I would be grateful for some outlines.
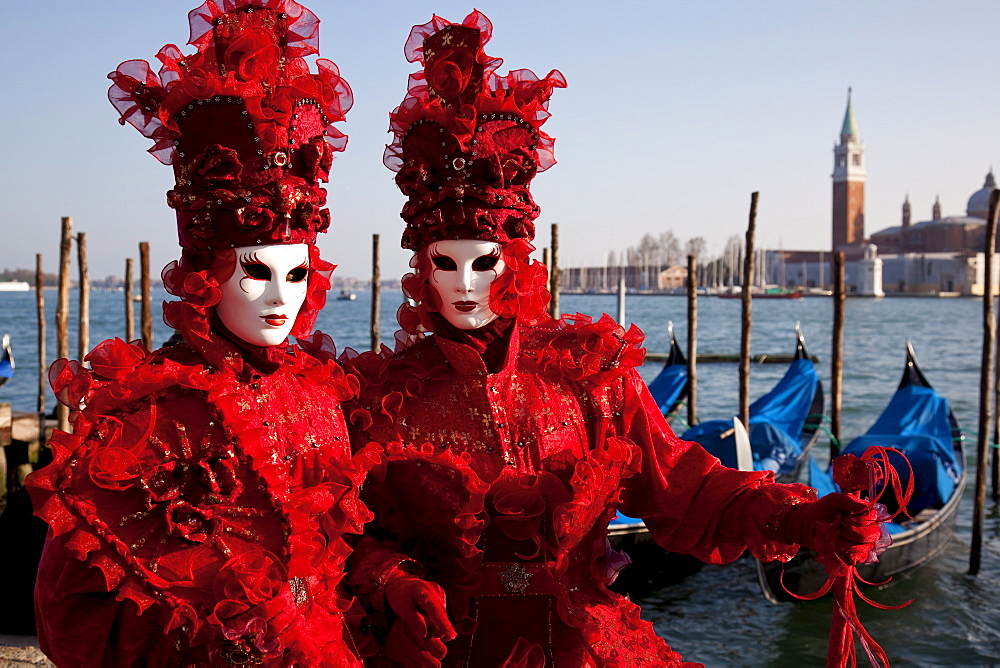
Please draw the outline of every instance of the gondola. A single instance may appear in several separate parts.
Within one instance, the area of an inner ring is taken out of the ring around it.
[[[15,365],[10,345],[9,335],[4,334],[0,342],[0,387],[13,377]]]
[[[754,464],[743,468],[765,469],[770,467],[778,471],[780,480],[791,479],[797,474],[802,458],[815,442],[823,408],[823,392],[815,368],[808,355],[800,328],[796,324],[796,353],[786,374],[771,391],[751,405],[749,438]],[[667,552],[654,543],[641,520],[618,514],[609,526],[609,537],[612,547],[627,554],[633,562],[619,576],[612,589],[636,596],[679,581],[700,570],[703,563],[694,557]],[[726,456],[707,448],[728,466],[738,468],[738,446],[734,420],[708,421],[686,431],[681,438],[699,442],[704,446],[703,438],[726,452]],[[683,358],[671,332],[671,350],[666,367],[649,387],[662,411],[669,401],[660,399],[653,390],[656,383],[673,366],[678,366]],[[688,375],[684,366],[683,381],[686,386]],[[681,377],[681,373],[672,373],[673,378]]]
[[[824,394],[816,369],[807,352],[800,327],[796,323],[796,346],[792,362],[783,377],[772,390],[751,404],[749,410],[749,435],[755,470],[773,470],[778,482],[792,482],[796,480],[810,450],[817,439],[824,406]],[[732,419],[724,420],[705,421],[687,430],[682,436],[683,440],[695,441],[721,460],[724,465],[737,469],[737,453]]]
[[[661,411],[665,416],[669,416],[676,411],[681,403],[688,396],[688,370],[687,361],[677,343],[674,335],[672,322],[668,322],[668,330],[670,342],[670,348],[666,362],[658,375],[648,386],[650,393],[657,403]]]
[[[666,552],[652,540],[644,524],[641,520],[619,514],[609,523],[609,540],[613,548],[625,553],[632,562],[618,577],[612,588],[619,593],[637,595],[677,582],[697,571],[704,564],[693,557]],[[669,416],[676,411],[686,397],[688,390],[688,374],[687,361],[675,339],[671,321],[668,325],[670,348],[666,362],[660,372],[648,387],[652,396],[665,416]]]
[[[887,407],[868,431],[851,442],[842,452],[859,455],[872,445],[896,448],[905,454],[914,470],[914,495],[906,508],[912,520],[901,514],[888,526],[893,542],[875,564],[858,566],[858,573],[866,582],[878,584],[915,569],[939,555],[953,538],[958,508],[966,482],[964,438],[947,400],[935,391],[919,368],[909,341],[907,341],[904,372],[898,387]],[[817,591],[828,578],[825,570],[807,549],[785,564],[776,562],[757,564],[758,578],[764,596],[771,602],[795,600],[788,591],[801,595]],[[829,471],[821,468],[810,459],[810,483],[822,495],[836,490]],[[891,455],[890,459],[905,478],[907,467]]]

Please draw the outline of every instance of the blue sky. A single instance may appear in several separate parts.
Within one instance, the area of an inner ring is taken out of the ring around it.
[[[622,2],[618,3],[491,0],[476,4],[495,24],[488,53],[506,59],[503,68],[561,69],[570,84],[554,92],[547,131],[556,137],[557,165],[534,180],[533,192],[542,209],[536,246],[547,246],[549,223],[560,223],[563,264],[600,263],[605,254],[670,228],[681,240],[704,235],[712,254],[720,252],[727,237],[744,232],[751,191],[761,191],[757,238],[770,247],[829,249],[832,154],[850,85],[867,161],[867,234],[898,223],[902,201],[908,192],[916,220],[927,219],[937,194],[947,215],[959,215],[991,166],[1000,166],[1000,72],[995,26],[1000,24],[1000,4],[993,2]],[[187,51],[187,15],[197,0],[119,3],[56,0],[5,15],[0,57],[0,131],[6,154],[0,161],[0,268],[33,267],[35,253],[43,252],[48,270],[56,268],[60,216],[74,216],[75,230],[87,232],[92,276],[123,273],[125,257],[137,257],[137,243],[149,240],[156,269],[178,255],[172,212],[164,203],[172,172],[144,151],[151,143],[130,127],[120,127],[106,96],[106,74],[127,58],[152,59],[162,45],[175,42]],[[368,276],[371,233],[382,235],[383,276],[402,274],[408,255],[398,248],[402,199],[381,161],[389,111],[402,100],[410,65],[401,50],[411,25],[426,22],[433,12],[459,22],[473,6],[451,0],[346,2],[315,0],[304,3],[321,18],[321,55],[336,61],[355,91],[356,103],[342,129],[351,137],[347,152],[337,157],[329,189],[334,226],[320,242],[325,257],[340,265],[338,276]]]

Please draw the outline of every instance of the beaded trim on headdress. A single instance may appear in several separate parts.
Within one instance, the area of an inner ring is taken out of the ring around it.
[[[413,250],[442,239],[472,239],[505,242],[515,239],[534,239],[534,222],[540,211],[530,195],[530,183],[535,174],[555,164],[553,152],[554,139],[540,129],[550,115],[547,108],[553,89],[567,86],[563,75],[555,69],[542,79],[526,68],[500,76],[495,72],[503,60],[488,56],[483,50],[492,33],[492,25],[484,15],[475,10],[459,25],[435,16],[429,23],[413,27],[405,47],[407,60],[420,63],[424,69],[411,75],[407,97],[390,115],[390,128],[395,138],[384,154],[385,165],[396,172],[396,184],[409,199],[400,214],[407,224],[401,246]]]
[[[352,91],[332,61],[318,58],[314,75],[303,57],[318,53],[319,18],[294,0],[209,0],[189,14],[191,33],[189,43],[199,50],[186,57],[174,44],[163,47],[157,55],[162,65],[157,75],[143,59],[123,62],[113,74],[109,97],[122,119],[156,142],[150,152],[162,162],[174,166],[176,185],[168,194],[168,204],[177,211],[180,245],[186,249],[206,250],[275,243],[310,243],[330,225],[325,191],[318,183],[327,180],[334,152],[345,150],[348,138],[332,125],[343,120],[353,103]]]

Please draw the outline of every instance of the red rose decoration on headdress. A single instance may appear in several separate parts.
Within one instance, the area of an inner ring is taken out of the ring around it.
[[[271,227],[277,218],[277,214],[271,209],[254,206],[246,206],[239,213],[239,219],[242,226],[249,229],[254,229],[263,227],[267,228]]]
[[[205,147],[201,154],[194,162],[196,174],[205,182],[209,184],[215,183],[222,184],[234,181],[239,177],[243,167],[236,151],[219,144],[212,144]]]
[[[432,58],[428,58],[426,73],[427,82],[435,94],[446,100],[451,100],[457,97],[467,86],[471,77],[474,63],[474,54],[468,49],[452,49],[443,53],[435,54]]]
[[[297,158],[301,161],[304,178],[311,181],[327,181],[333,158],[332,150],[328,142],[323,137],[315,137],[299,149]]]

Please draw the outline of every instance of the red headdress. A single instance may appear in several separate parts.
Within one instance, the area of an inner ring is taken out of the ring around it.
[[[407,61],[420,63],[424,69],[411,75],[405,100],[390,114],[390,128],[395,138],[385,151],[384,164],[397,173],[395,182],[408,199],[400,215],[407,223],[401,246],[416,251],[435,241],[451,239],[487,240],[502,243],[508,269],[491,287],[491,308],[500,315],[530,320],[540,316],[547,300],[545,267],[529,259],[535,232],[534,221],[541,211],[530,195],[530,184],[535,174],[554,165],[554,139],[540,129],[550,115],[547,109],[553,89],[566,87],[565,77],[556,69],[541,78],[528,69],[515,70],[502,77],[495,72],[503,60],[486,55],[484,48],[492,36],[492,24],[484,14],[474,10],[458,25],[435,15],[429,23],[413,27],[405,46]],[[430,269],[427,258],[419,253],[410,264],[418,271],[403,278],[404,292],[420,306],[403,305],[397,317],[408,332],[432,328],[428,312],[436,310],[436,298],[425,281]]]
[[[318,18],[294,0],[209,0],[189,14],[191,33],[189,43],[199,50],[186,57],[175,45],[164,46],[156,56],[162,64],[158,76],[143,59],[123,62],[113,74],[108,97],[121,114],[120,123],[128,122],[156,143],[150,152],[162,162],[173,165],[177,184],[168,194],[168,204],[177,211],[180,245],[186,249],[217,250],[228,247],[278,243],[310,243],[330,225],[325,192],[318,184],[327,179],[333,152],[344,150],[348,138],[332,125],[342,119],[353,104],[352,92],[333,61],[317,60],[318,74],[311,73],[303,57],[318,53]]]
[[[390,116],[390,128],[396,137],[383,156],[386,166],[396,172],[396,184],[409,199],[400,216],[407,222],[401,246],[415,251],[434,241],[448,239],[472,239],[502,242],[534,238],[534,221],[540,211],[530,195],[530,183],[535,174],[555,164],[552,138],[540,129],[550,115],[546,108],[553,89],[567,86],[563,75],[555,69],[541,79],[528,69],[515,70],[502,77],[495,72],[503,60],[488,56],[483,49],[492,36],[492,25],[484,15],[475,10],[459,25],[435,16],[427,24],[413,27],[404,49],[408,61],[421,63],[423,70],[410,76],[407,96]]]
[[[174,166],[176,185],[168,194],[168,204],[176,210],[183,260],[164,269],[165,287],[185,301],[165,304],[165,321],[184,332],[190,343],[208,340],[210,308],[218,303],[218,286],[233,270],[232,247],[288,243],[311,245],[309,292],[292,332],[294,336],[307,336],[324,301],[332,266],[320,260],[314,244],[318,232],[325,232],[330,222],[325,190],[318,184],[327,180],[333,154],[346,148],[347,137],[332,125],[344,119],[353,102],[352,91],[332,61],[318,58],[314,74],[303,57],[318,53],[319,19],[295,0],[208,0],[189,14],[190,40],[197,52],[186,56],[174,45],[164,46],[156,56],[162,65],[156,74],[145,60],[124,61],[110,76],[109,98],[125,121],[156,142],[150,151],[160,161]]]

